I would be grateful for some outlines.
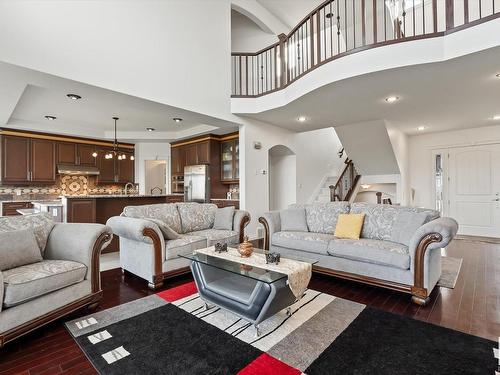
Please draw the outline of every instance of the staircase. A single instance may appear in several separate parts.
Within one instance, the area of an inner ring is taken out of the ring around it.
[[[330,202],[330,186],[338,181],[338,176],[327,176],[324,180],[318,192],[318,193],[313,201],[315,203],[321,203]]]
[[[341,175],[337,180],[336,183],[329,186],[330,196],[330,201],[349,201],[354,198],[354,193],[361,177],[361,175],[357,171],[352,160],[346,158],[345,163],[346,165]]]

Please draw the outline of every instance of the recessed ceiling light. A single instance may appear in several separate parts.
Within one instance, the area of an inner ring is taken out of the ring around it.
[[[389,103],[391,103],[395,102],[399,100],[399,97],[395,96],[390,96],[386,98],[385,101]]]
[[[334,17],[333,13],[328,13],[324,16],[329,19],[329,18],[333,18]]]
[[[181,118],[176,117],[172,119],[174,120],[172,121],[176,121],[174,122],[178,123],[182,121],[184,120]]]
[[[151,127],[147,127],[146,129],[148,132],[152,132],[156,130],[155,129]]]
[[[417,129],[419,131],[423,131],[428,128],[425,126],[418,126]]]
[[[308,119],[304,116],[300,116],[296,119],[300,122],[304,122]]]
[[[369,189],[371,186],[372,185],[366,184],[361,184],[361,187],[364,189]]]
[[[500,73],[497,73],[496,76],[498,78],[500,78]]]
[[[494,120],[496,120],[494,121],[500,120],[500,115],[495,115],[491,118]]]
[[[49,115],[46,115],[45,117],[44,115],[45,119],[50,120],[52,121],[57,119],[57,117]]]
[[[71,99],[74,100],[78,100],[82,98],[80,95],[74,94],[67,94],[66,96]]]

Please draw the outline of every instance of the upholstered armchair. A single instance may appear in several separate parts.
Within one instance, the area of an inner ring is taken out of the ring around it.
[[[102,297],[100,280],[99,259],[101,251],[108,245],[112,238],[111,230],[103,224],[81,224],[53,223],[49,215],[36,214],[22,217],[0,217],[0,234],[10,231],[15,237],[18,230],[22,233],[28,228],[33,229],[42,254],[39,261],[0,271],[0,348],[6,343],[60,317],[86,306],[95,308]],[[12,245],[5,242],[0,246],[7,250]]]

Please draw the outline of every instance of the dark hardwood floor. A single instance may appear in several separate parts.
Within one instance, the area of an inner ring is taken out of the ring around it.
[[[320,275],[314,275],[310,285],[311,288],[382,309],[490,339],[497,340],[500,335],[500,244],[466,238],[453,241],[445,255],[464,258],[461,272],[455,289],[436,288],[432,294],[430,303],[423,308],[411,303],[408,295],[390,291]],[[96,372],[63,326],[63,322],[79,316],[87,315],[87,311],[81,311],[48,325],[22,338],[7,345],[0,353],[0,375],[13,374],[92,374]],[[122,276],[120,269],[102,272],[102,283],[105,297],[99,309],[106,309],[150,294],[145,281],[132,276]],[[189,274],[168,281],[164,288],[169,288],[191,280]]]

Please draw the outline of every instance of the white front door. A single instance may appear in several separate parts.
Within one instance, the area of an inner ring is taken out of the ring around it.
[[[500,145],[485,145],[454,148],[449,149],[449,185],[448,190],[449,198],[449,215],[459,221],[459,234],[492,237],[500,237]]]

